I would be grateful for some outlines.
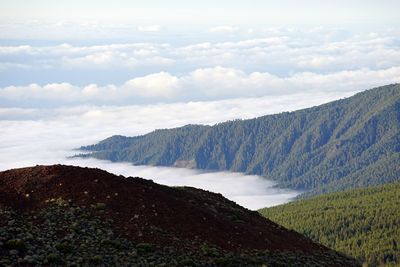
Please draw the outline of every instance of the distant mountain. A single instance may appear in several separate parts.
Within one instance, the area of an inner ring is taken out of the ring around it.
[[[258,212],[250,211],[226,199],[222,195],[187,187],[170,187],[161,185],[139,178],[117,176],[101,170],[69,166],[56,165],[52,166],[39,166],[0,172],[0,266],[198,266],[360,266],[356,261],[316,243],[294,231],[290,231],[261,216]]]
[[[297,201],[287,204],[260,210],[261,214],[270,219],[289,228],[304,234],[312,239],[329,247],[355,257],[365,263],[365,266],[382,266],[386,264],[390,266],[398,266],[400,260],[400,182],[363,189],[355,189],[344,192],[329,194],[309,199]]]
[[[251,119],[230,121],[212,126],[188,125],[181,128],[157,130],[146,135],[134,137],[114,136],[104,140],[95,145],[86,146],[81,149],[91,153],[81,156],[116,161],[124,161],[139,165],[154,165],[188,167],[209,170],[226,170],[260,175],[276,181],[282,186],[308,191],[307,195],[317,194],[396,181],[400,179],[400,95],[400,84],[393,84],[365,91],[350,97],[319,106],[292,112],[288,112]]]

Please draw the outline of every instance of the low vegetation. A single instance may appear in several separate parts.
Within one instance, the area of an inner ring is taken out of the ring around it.
[[[200,266],[360,266],[354,259],[318,244],[298,233],[290,231],[263,217],[257,212],[248,210],[228,200],[221,195],[194,188],[185,187],[173,188],[157,184],[151,181],[139,178],[117,176],[102,170],[59,165],[16,169],[0,172],[0,266]]]
[[[337,263],[338,267],[343,261],[343,257],[339,257],[336,253],[324,253],[309,255],[292,252],[246,251],[239,253],[230,252],[205,244],[198,251],[186,250],[178,250],[173,247],[162,247],[147,243],[134,243],[113,231],[112,220],[104,221],[101,217],[96,215],[101,211],[95,206],[88,208],[76,206],[71,203],[58,198],[47,207],[38,212],[29,213],[22,215],[9,208],[0,207],[0,266],[153,266],[289,266],[320,266],[324,263]],[[348,263],[354,265],[354,261],[349,259]]]

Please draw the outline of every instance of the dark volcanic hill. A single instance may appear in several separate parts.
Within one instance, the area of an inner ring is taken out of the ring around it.
[[[0,172],[0,259],[0,265],[36,263],[65,265],[72,262],[84,264],[107,264],[151,266],[163,263],[169,266],[258,266],[264,263],[274,266],[296,265],[321,266],[357,266],[356,262],[308,239],[294,231],[290,231],[264,218],[256,212],[250,211],[226,199],[222,195],[187,187],[169,187],[139,178],[117,176],[101,170],[68,166],[54,165],[18,169]]]
[[[365,91],[348,98],[332,102],[319,106],[293,112],[288,112],[260,117],[255,119],[230,121],[212,126],[188,125],[180,128],[160,130],[141,136],[133,137],[114,136],[104,140],[95,145],[80,148],[91,153],[80,156],[119,161],[124,161],[139,165],[183,166],[209,170],[227,170],[260,175],[276,181],[283,186],[308,191],[309,195],[391,182],[400,180],[400,171],[398,162],[400,161],[400,84],[394,84]]]

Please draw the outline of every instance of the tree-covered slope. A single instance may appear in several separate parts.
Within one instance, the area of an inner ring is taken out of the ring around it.
[[[261,175],[279,182],[283,186],[309,191],[308,195],[397,181],[400,177],[400,168],[398,163],[400,156],[400,84],[395,84],[368,90],[351,97],[319,106],[297,111],[264,116],[255,119],[230,121],[212,126],[187,125],[181,128],[158,130],[142,136],[134,137],[113,136],[97,144],[81,148],[92,153],[85,156],[116,161],[126,161],[138,165],[186,166],[209,170],[226,170]]]
[[[400,182],[363,189],[354,189],[349,191],[329,194],[274,207],[260,210],[261,214],[270,219],[289,228],[304,234],[312,239],[329,247],[355,257],[371,266],[377,266],[381,264],[395,265],[400,263]]]

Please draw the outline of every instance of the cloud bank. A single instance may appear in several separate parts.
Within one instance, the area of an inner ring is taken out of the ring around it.
[[[41,107],[88,104],[93,105],[123,105],[196,101],[210,101],[226,99],[307,93],[322,91],[356,91],[387,84],[400,82],[400,32],[393,30],[356,34],[336,29],[328,29],[320,27],[308,29],[280,28],[253,29],[249,32],[226,25],[212,28],[212,34],[218,36],[221,31],[231,33],[233,37],[225,37],[225,41],[176,43],[167,42],[123,43],[92,45],[61,44],[57,45],[0,45],[0,104],[9,107]],[[140,31],[154,32],[161,29],[159,25],[139,26]]]
[[[66,43],[58,45],[48,46],[17,45],[13,46],[0,46],[1,69],[17,68],[46,69],[58,68],[65,69],[78,67],[82,69],[96,69],[113,68],[134,70],[139,67],[151,66],[152,72],[156,72],[158,64],[162,64],[164,69],[166,65],[185,72],[200,67],[212,67],[216,65],[240,69],[248,71],[256,67],[260,70],[286,69],[285,74],[295,71],[302,71],[317,70],[327,72],[365,68],[377,69],[396,66],[400,65],[400,33],[393,31],[363,34],[351,34],[345,31],[317,28],[306,31],[293,29],[281,29],[267,29],[249,37],[238,35],[239,40],[192,43],[182,45],[165,42],[131,43],[120,43],[84,46],[79,46]],[[152,32],[161,30],[159,25],[138,26],[141,31]],[[232,32],[236,28],[229,26],[214,27],[213,32]]]
[[[234,32],[232,37],[224,37],[220,42],[216,31],[203,42],[189,40],[182,44],[159,40],[152,42],[148,36],[139,39],[151,41],[145,43],[129,42],[94,45],[81,45],[65,43],[56,45],[0,45],[0,72],[4,78],[0,82],[0,87],[15,85],[59,83],[65,82],[81,85],[93,83],[101,85],[112,84],[121,84],[132,78],[163,72],[167,72],[175,76],[184,76],[198,69],[206,69],[218,67],[240,70],[246,73],[260,72],[267,73],[281,77],[288,77],[298,73],[332,74],[344,71],[353,71],[367,69],[376,71],[400,66],[400,32],[394,31],[373,32],[361,34],[354,34],[341,30],[317,28],[307,30],[272,28],[261,30],[252,30],[249,35],[247,28],[245,32]],[[141,30],[157,30],[156,24],[152,26],[142,26]],[[227,30],[232,26],[224,26]]]
[[[297,73],[287,77],[281,77],[265,72],[258,72],[246,73],[237,69],[218,67],[194,70],[186,75],[176,76],[165,71],[131,79],[120,85],[112,85],[100,86],[96,84],[91,84],[81,87],[66,83],[55,83],[44,85],[32,84],[25,86],[11,86],[0,88],[0,98],[4,105],[19,107],[38,107],[87,104],[98,105],[122,105],[161,102],[181,102],[205,100],[219,100],[233,98],[241,98],[286,95],[290,95],[302,93],[315,93],[320,91],[329,92],[352,92],[370,88],[381,85],[400,82],[400,67],[393,67],[381,70],[364,69],[349,71],[342,71],[329,74],[318,74],[311,72]]]
[[[138,166],[133,166],[126,163],[113,163],[105,161],[95,160],[66,160],[65,163],[77,166],[100,168],[116,174],[121,174],[125,176],[138,176],[153,180],[154,182],[170,186],[189,186],[203,189],[217,193],[220,193],[229,199],[249,209],[256,210],[261,208],[274,206],[288,202],[301,193],[298,191],[277,188],[275,183],[259,176],[251,175],[244,175],[239,173],[219,172],[202,172],[194,170],[160,167]]]

